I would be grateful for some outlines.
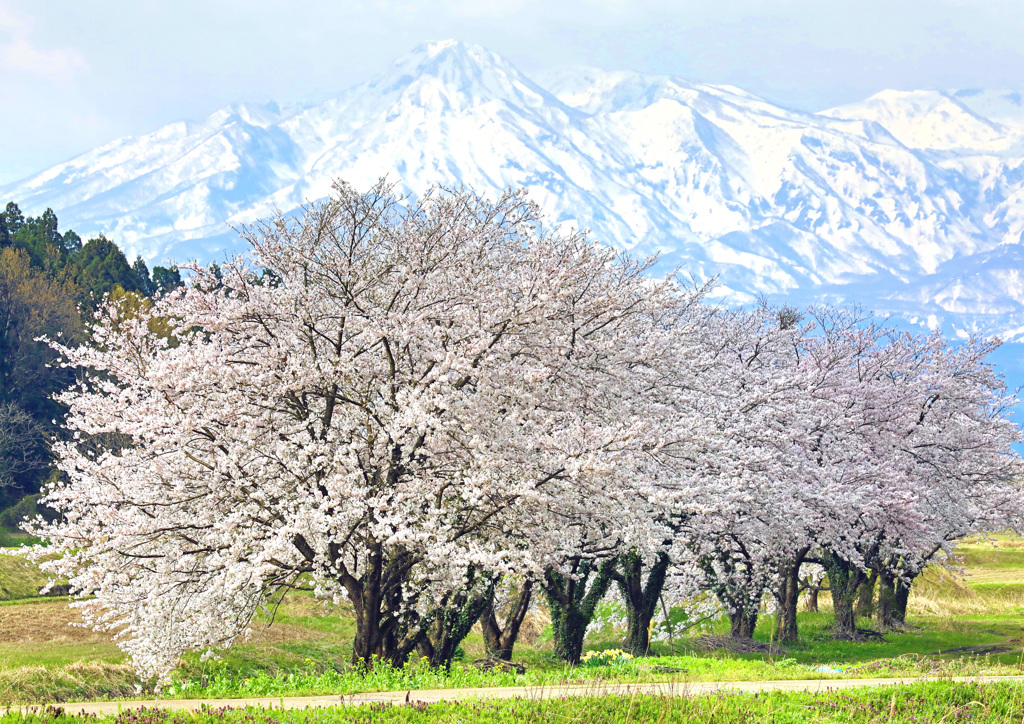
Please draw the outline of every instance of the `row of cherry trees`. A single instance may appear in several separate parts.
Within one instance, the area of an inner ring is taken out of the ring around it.
[[[750,636],[766,593],[777,599],[779,637],[794,639],[801,564],[817,560],[828,570],[838,635],[855,636],[853,604],[867,571],[876,572],[887,626],[914,577],[967,533],[1021,527],[1024,498],[1018,485],[1017,428],[1006,417],[1012,398],[985,360],[993,343],[909,336],[847,311],[733,310],[707,304],[702,289],[647,278],[648,264],[622,259],[580,234],[545,231],[535,207],[511,191],[493,204],[464,191],[437,191],[414,201],[396,198],[383,183],[365,194],[340,184],[331,200],[311,206],[300,219],[278,218],[246,231],[252,260],[192,272],[191,282],[142,311],[111,302],[98,313],[90,345],[59,348],[82,382],[64,394],[71,440],[56,447],[64,477],[46,496],[63,518],[34,529],[51,540],[46,567],[70,580],[88,623],[121,632],[121,644],[144,673],[166,674],[184,651],[231,645],[275,593],[297,587],[352,604],[356,623],[353,660],[400,663],[415,650],[444,667],[477,620],[492,652],[507,659],[532,598],[547,599],[559,656],[577,662],[594,608],[613,586],[627,609],[629,648],[643,654],[664,587],[715,596],[740,636]],[[154,335],[154,318],[174,334]]]

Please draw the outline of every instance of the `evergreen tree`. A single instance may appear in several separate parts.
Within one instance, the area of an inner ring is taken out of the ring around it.
[[[179,286],[183,283],[178,269],[175,265],[169,268],[157,266],[153,270],[152,279],[155,290],[164,293],[168,292]]]
[[[26,217],[14,201],[0,209],[0,507],[6,506],[22,494],[35,492],[50,473],[49,439],[62,434],[58,424],[66,411],[51,396],[73,382],[70,371],[51,365],[56,356],[48,345],[37,340],[42,337],[72,340],[82,338],[84,326],[76,301],[88,302],[86,309],[107,294],[123,297],[128,307],[146,308],[153,293],[182,284],[177,268],[156,267],[153,279],[144,260],[139,258],[131,265],[117,245],[101,235],[84,245],[80,236],[71,230],[60,232],[57,215],[49,208],[37,217]],[[172,340],[168,326],[160,319],[150,321],[154,332]]]
[[[66,256],[69,257],[79,252],[83,248],[83,243],[80,236],[72,230],[68,230],[62,234],[63,249]]]
[[[73,258],[70,267],[71,277],[80,288],[85,296],[85,301],[95,304],[118,285],[126,291],[145,293],[145,282],[128,262],[124,254],[116,244],[101,235],[99,237],[89,240]]]
[[[58,355],[47,345],[37,340],[43,336],[71,341],[82,338],[82,321],[74,300],[75,292],[65,284],[31,266],[27,252],[19,249],[8,248],[0,250],[0,406],[4,411],[0,424],[0,435],[5,441],[0,452],[5,458],[0,461],[4,489],[0,496],[11,491],[34,493],[47,474],[50,456],[44,439],[60,431],[54,421],[63,418],[64,407],[52,398],[53,394],[71,384],[74,373],[53,363]]]
[[[27,217],[11,238],[12,246],[28,253],[32,266],[51,272],[59,271],[65,265],[68,255],[64,247],[63,236],[59,233],[57,216],[51,209],[47,209],[40,217]]]
[[[81,249],[82,245],[80,236],[71,230],[62,234],[59,230],[59,223],[56,214],[49,208],[39,217],[25,217],[17,205],[11,201],[0,215],[0,248],[11,247],[24,251],[28,256],[33,267],[54,274],[64,269],[71,257]]]
[[[13,237],[24,222],[24,217],[16,203],[10,201],[3,212],[0,212],[0,249],[11,245]]]
[[[132,266],[133,271],[139,280],[140,288],[140,292],[146,296],[152,296],[155,292],[157,288],[155,284],[151,278],[149,270],[145,262],[139,255]]]

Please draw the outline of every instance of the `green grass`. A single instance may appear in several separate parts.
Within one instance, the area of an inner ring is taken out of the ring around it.
[[[24,646],[16,644],[0,645],[0,671],[23,666],[62,666],[81,661],[101,661],[111,663],[118,663],[124,661],[124,655],[112,642],[96,643],[68,644],[56,649],[27,650]]]
[[[360,693],[373,690],[547,684],[600,680],[621,682],[791,679],[964,674],[1019,674],[1024,668],[1024,549],[1014,541],[1000,540],[999,547],[976,543],[966,546],[967,576],[963,581],[931,571],[916,585],[911,602],[910,630],[886,635],[885,641],[841,642],[831,639],[831,614],[800,612],[801,641],[776,657],[701,650],[697,637],[677,637],[674,648],[664,641],[652,644],[652,656],[612,667],[568,668],[553,658],[549,636],[542,635],[543,617],[534,622],[533,634],[517,643],[515,659],[527,665],[527,675],[481,674],[468,663],[485,654],[480,633],[472,633],[464,643],[465,661],[457,662],[450,674],[435,672],[416,662],[399,671],[382,669],[366,674],[349,666],[354,628],[349,608],[316,601],[310,594],[290,594],[277,611],[272,626],[223,653],[220,661],[202,661],[198,654],[187,654],[164,696],[227,697]],[[139,685],[147,692],[151,682],[139,682],[110,638],[68,625],[76,617],[63,600],[35,599],[0,601],[0,701],[60,701],[129,696]],[[25,594],[44,577],[19,558],[0,555],[0,580],[13,594]],[[588,637],[587,650],[620,648],[622,633],[606,626]],[[767,642],[771,636],[772,618],[762,616],[755,638]],[[724,621],[701,633],[725,633]],[[827,611],[827,594],[821,602]]]
[[[434,723],[523,724],[537,722],[588,722],[618,724],[633,722],[657,722],[661,724],[793,724],[800,722],[843,724],[947,722],[986,724],[1020,721],[1024,713],[1024,687],[1018,684],[993,684],[983,685],[936,682],[893,688],[884,687],[821,693],[777,692],[754,694],[725,693],[687,697],[614,695],[582,698],[475,701],[418,705],[367,704],[361,706],[290,710],[254,708],[221,708],[189,713],[153,709],[126,711],[102,721],[114,724],[421,724]],[[0,718],[0,724],[78,724],[85,721],[56,707],[25,714],[10,712]]]
[[[0,554],[0,600],[12,600],[23,599],[38,596],[39,591],[47,582],[47,576],[29,561],[19,556]]]
[[[959,554],[963,566],[967,568],[1019,568],[1024,567],[1024,549],[1001,546],[984,546],[977,544],[972,544],[963,547]]]
[[[1005,642],[1007,638],[1020,633],[1024,617],[1007,615],[1002,621],[989,616],[972,619],[953,619],[934,617],[915,617],[910,621],[915,628],[899,633],[886,633],[883,641],[850,642],[834,640],[831,635],[831,613],[804,613],[798,615],[801,637],[800,643],[786,648],[786,656],[801,664],[835,663],[840,664],[858,664],[876,660],[912,656],[926,656],[938,659],[947,658],[942,652],[969,646],[977,646]],[[755,638],[766,642],[770,641],[772,620],[768,618],[759,623]],[[1015,653],[1003,654],[992,658],[1000,663],[1018,664],[1021,654],[1019,645]],[[858,619],[858,625],[870,629],[873,623],[868,619]],[[753,654],[741,658],[754,658]]]

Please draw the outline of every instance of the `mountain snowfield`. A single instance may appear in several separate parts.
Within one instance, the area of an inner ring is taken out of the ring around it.
[[[698,278],[719,277],[718,293],[740,303],[765,293],[775,299],[859,300],[866,306],[961,335],[970,329],[1024,340],[1024,102],[1018,93],[998,91],[883,91],[861,102],[813,114],[784,108],[732,86],[691,83],[680,78],[572,67],[527,77],[502,57],[476,45],[444,40],[422,45],[375,78],[318,105],[284,108],[272,103],[230,105],[200,122],[178,121],[145,136],[120,139],[0,190],[0,198],[16,200],[30,214],[51,207],[82,236],[101,232],[149,260],[216,260],[244,248],[232,228],[325,196],[338,177],[363,188],[385,174],[407,192],[418,194],[433,184],[462,184],[486,192],[524,185],[553,222],[591,228],[597,238],[636,254],[660,253],[659,271],[677,268]]]

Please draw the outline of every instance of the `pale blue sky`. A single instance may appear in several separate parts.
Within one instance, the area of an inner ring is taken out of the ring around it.
[[[693,80],[734,84],[786,105],[813,111],[863,98],[881,89],[982,87],[1024,89],[1024,0],[675,0],[579,2],[575,0],[332,1],[232,0],[0,0],[0,183],[10,182],[120,136],[142,133],[179,118],[201,118],[231,101],[317,101],[383,70],[390,61],[424,41],[450,37],[482,44],[504,55],[525,72],[568,63],[682,75]]]

